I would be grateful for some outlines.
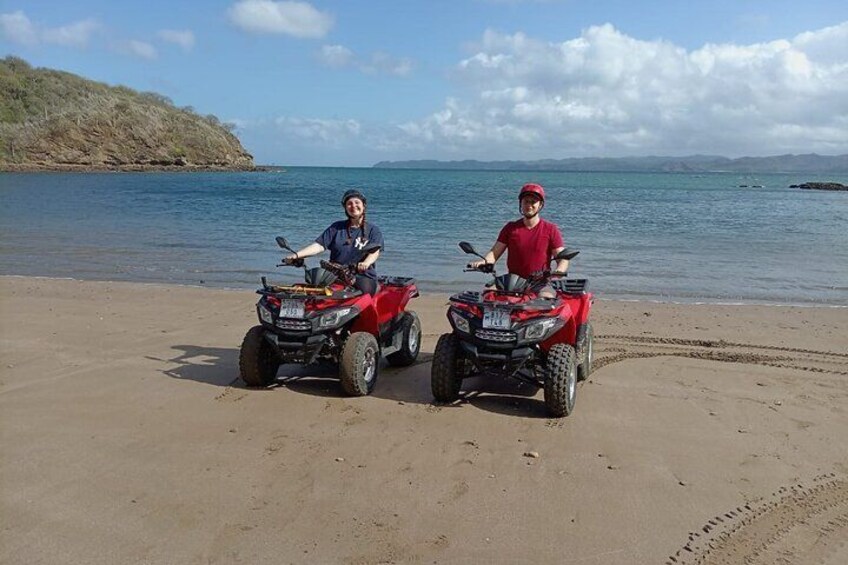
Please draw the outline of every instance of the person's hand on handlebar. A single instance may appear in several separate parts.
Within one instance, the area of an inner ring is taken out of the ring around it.
[[[296,253],[285,256],[282,260],[284,264],[289,265],[293,265],[297,263],[297,262],[301,260],[302,259],[298,257],[297,253]]]
[[[360,262],[356,264],[356,271],[359,273],[365,273],[368,269],[371,266],[364,262]]]
[[[468,263],[467,264],[467,268],[472,269],[479,269],[483,266],[489,264],[483,259],[478,259],[480,260],[475,260]]]

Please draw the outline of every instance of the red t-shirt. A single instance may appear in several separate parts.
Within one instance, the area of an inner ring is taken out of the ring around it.
[[[507,223],[500,232],[497,240],[507,246],[507,266],[509,272],[527,278],[531,273],[548,268],[553,255],[553,251],[564,246],[561,232],[556,225],[543,219],[532,229],[527,228],[521,219]]]

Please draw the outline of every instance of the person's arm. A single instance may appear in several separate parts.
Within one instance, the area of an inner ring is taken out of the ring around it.
[[[295,253],[289,255],[284,258],[284,262],[290,263],[291,262],[298,259],[302,259],[319,254],[325,250],[324,246],[316,242],[313,242]]]
[[[468,268],[476,268],[485,264],[495,264],[507,248],[506,244],[497,240],[493,246],[483,259],[473,261],[468,263]]]
[[[558,260],[554,272],[556,273],[563,274],[567,273],[569,265],[569,260],[565,259],[561,259],[563,260]],[[554,257],[562,251],[566,247],[560,247],[553,250],[552,256]]]
[[[357,272],[363,273],[375,263],[378,259],[380,255],[380,249],[370,254],[365,257],[362,261],[357,264]]]
[[[551,238],[550,244],[553,249],[550,256],[552,258],[559,254],[565,248],[565,244],[558,226],[552,225],[553,231]],[[569,261],[565,259],[561,260],[558,260],[554,272],[561,274],[567,273],[569,265]]]

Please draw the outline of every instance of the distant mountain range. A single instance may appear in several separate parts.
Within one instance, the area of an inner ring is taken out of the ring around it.
[[[659,156],[612,158],[581,158],[549,159],[529,161],[482,161],[474,160],[452,161],[424,160],[398,161],[381,161],[372,167],[377,168],[408,169],[487,170],[514,171],[589,172],[677,172],[696,173],[719,172],[754,173],[848,173],[848,155],[827,156],[815,154],[795,155],[788,154],[768,157],[744,157],[733,159],[721,156],[699,155],[680,157],[665,157]]]

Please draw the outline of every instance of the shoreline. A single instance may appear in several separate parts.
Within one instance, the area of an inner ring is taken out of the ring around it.
[[[574,414],[560,420],[546,417],[541,391],[512,381],[477,378],[467,384],[461,400],[448,406],[433,403],[429,379],[435,340],[450,328],[445,316],[446,295],[423,294],[411,302],[423,325],[422,348],[417,363],[401,369],[380,364],[378,382],[370,397],[344,397],[331,367],[282,366],[274,387],[247,389],[238,377],[240,342],[256,322],[255,293],[204,287],[0,275],[0,487],[0,514],[17,517],[0,531],[0,563],[75,562],[97,565],[140,560],[152,564],[184,562],[449,563],[562,563],[564,546],[571,561],[595,565],[672,562],[690,565],[728,554],[727,562],[781,558],[798,565],[819,564],[825,551],[834,564],[848,558],[843,517],[848,511],[848,320],[845,310],[774,306],[699,306],[599,300],[594,304],[595,370],[578,388]]]
[[[680,306],[754,307],[848,309],[848,304],[835,304],[816,302],[786,303],[775,302],[735,301],[717,298],[713,300],[701,298],[688,301],[681,299],[665,299],[648,297],[640,298],[624,298],[619,295],[604,296],[595,294],[594,300],[600,302],[651,304]],[[209,289],[237,292],[249,292],[256,289],[259,285],[233,286],[222,286],[217,284],[127,280],[113,279],[92,279],[43,275],[5,274],[0,274],[0,279],[6,277],[11,278],[57,280],[98,283],[132,284],[169,287],[171,286],[188,288]],[[443,297],[445,299],[462,290],[444,291],[420,290],[421,296]],[[590,292],[595,292],[590,286]]]
[[[13,164],[0,164],[0,173],[108,173],[141,172],[184,172],[188,173],[205,172],[267,172],[274,169],[265,166],[237,167],[211,165],[149,165],[145,164],[116,166],[71,164],[59,165]]]

